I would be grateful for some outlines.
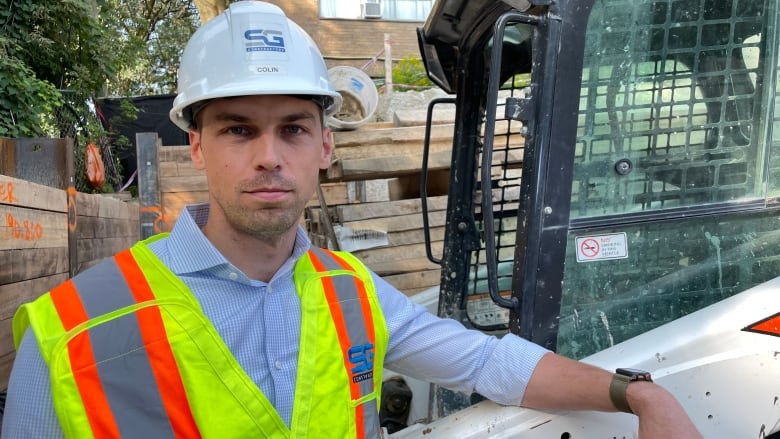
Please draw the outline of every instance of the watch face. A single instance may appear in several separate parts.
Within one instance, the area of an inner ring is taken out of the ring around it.
[[[637,369],[627,368],[617,368],[616,373],[630,377],[632,381],[636,381],[640,380],[647,381],[652,381],[651,375],[649,372]]]

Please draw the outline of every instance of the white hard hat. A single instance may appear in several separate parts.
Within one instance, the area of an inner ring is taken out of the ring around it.
[[[205,23],[191,37],[182,55],[178,75],[178,90],[170,114],[171,121],[187,132],[192,124],[193,104],[217,98],[251,95],[280,94],[309,96],[323,107],[326,115],[330,115],[339,109],[342,99],[341,95],[335,91],[329,81],[327,69],[319,49],[309,35],[295,23],[287,18],[282,10],[275,5],[259,1],[240,1],[231,4],[225,12]]]

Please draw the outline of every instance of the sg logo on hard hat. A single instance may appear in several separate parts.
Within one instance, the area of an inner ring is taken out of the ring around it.
[[[244,36],[247,41],[246,46],[246,51],[265,51],[286,52],[283,34],[279,31],[255,29],[251,29],[244,32]]]

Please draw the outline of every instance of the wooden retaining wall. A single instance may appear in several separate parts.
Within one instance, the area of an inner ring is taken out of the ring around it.
[[[15,356],[11,328],[12,317],[20,304],[30,301],[95,263],[133,244],[140,238],[139,209],[136,202],[126,202],[108,196],[79,193],[71,187],[67,189],[56,188],[7,175],[12,173],[25,174],[14,169],[13,162],[6,161],[0,169],[0,252],[0,389],[6,388],[9,374]],[[8,152],[15,142],[3,138],[0,150],[6,158],[11,156]],[[58,142],[63,139],[48,139],[37,142],[44,145]]]

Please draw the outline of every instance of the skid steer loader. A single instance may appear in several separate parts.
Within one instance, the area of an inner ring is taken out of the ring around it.
[[[675,393],[705,438],[778,438],[780,429],[780,106],[778,71],[780,48],[780,5],[774,0],[437,0],[417,37],[429,77],[451,96],[430,102],[429,117],[439,104],[456,104],[446,228],[442,238],[427,232],[428,257],[442,267],[436,307],[438,314],[497,335],[512,332],[572,358],[611,369],[621,366],[650,370],[658,383]],[[390,435],[394,438],[636,438],[636,417],[624,414],[546,412],[499,406],[475,396],[433,387],[422,395],[414,394],[412,403],[428,407],[425,419]],[[431,250],[431,241],[444,239],[441,255]],[[427,192],[424,168],[421,192]]]

